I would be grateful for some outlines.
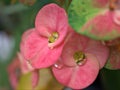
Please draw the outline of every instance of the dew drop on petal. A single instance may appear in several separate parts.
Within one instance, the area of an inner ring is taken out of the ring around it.
[[[62,65],[56,64],[54,64],[54,67],[58,69],[62,69]]]
[[[58,62],[54,64],[54,67],[58,69],[62,69],[63,68],[63,64],[58,61]]]
[[[87,60],[85,59],[81,62],[77,64],[80,66],[81,66],[85,64]]]

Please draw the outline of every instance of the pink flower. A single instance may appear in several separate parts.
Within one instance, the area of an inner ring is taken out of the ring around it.
[[[20,61],[20,65],[21,71],[23,74],[28,74],[26,73],[32,72],[32,79],[31,77],[32,86],[33,88],[37,86],[39,79],[39,70],[36,69],[32,67],[30,63],[24,59],[24,57],[20,54],[22,53],[18,53],[18,56]]]
[[[119,37],[120,35],[120,27],[117,23],[119,22],[117,18],[117,14],[116,16],[115,12],[111,11],[103,11],[102,13],[98,15],[94,18],[88,22],[87,23],[84,27],[84,29],[88,31],[92,37],[95,37],[100,40],[104,38],[104,40],[111,40]]]
[[[20,69],[20,64],[18,56],[17,58],[16,56],[8,67],[7,69],[9,76],[10,83],[13,89],[15,90],[18,84],[18,81],[21,74]]]
[[[87,10],[86,7],[83,5],[77,4],[77,1],[73,1],[73,3],[71,3],[71,5],[69,9],[69,21],[72,27],[79,33],[87,36],[94,39],[99,40],[112,40],[116,38],[120,37],[120,1],[118,0],[92,0],[91,2],[88,1],[84,1],[84,2],[85,5],[89,4]],[[74,10],[76,9],[80,10],[78,9],[81,8],[80,11]],[[79,1],[80,3],[83,1]],[[76,2],[76,6],[75,4]]]
[[[48,39],[48,46],[52,48],[53,48],[61,44],[66,36],[66,35],[68,31],[68,22],[67,15],[64,9],[60,7],[55,4],[50,4],[45,6],[38,12],[38,13],[36,17],[35,23],[35,27],[39,34],[44,37]]]
[[[28,30],[28,31],[24,33],[22,38],[21,45],[21,51],[25,59],[35,68],[43,68],[48,67],[55,63],[57,61],[61,54],[64,44],[64,40],[66,36],[68,29],[68,25],[67,16],[64,9],[54,4],[50,4],[45,6],[38,12],[38,13],[36,17],[35,24],[35,29]]]
[[[23,74],[27,74],[28,72],[32,72],[32,76],[31,80],[33,88],[38,84],[39,78],[39,71],[35,69],[25,60],[24,60],[23,56],[19,53],[17,55],[10,65],[9,64],[8,70],[10,81],[13,88],[16,89],[16,88],[18,84],[19,79],[22,74],[23,72]]]
[[[102,45],[99,41],[95,41],[74,32],[73,32],[66,43],[65,44],[64,48],[62,52],[62,54],[59,60],[60,61],[56,63],[52,69],[54,75],[58,81],[64,85],[74,89],[82,89],[90,85],[96,78],[98,74],[99,70],[100,69],[104,66],[108,57],[109,51],[109,50],[106,46]]]
[[[25,74],[34,70],[34,68],[29,64],[31,63],[27,62],[21,54],[22,53],[17,53],[19,58],[21,70],[22,73]]]

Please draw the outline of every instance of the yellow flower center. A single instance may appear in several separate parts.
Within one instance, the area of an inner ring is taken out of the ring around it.
[[[58,32],[53,32],[49,38],[48,39],[49,44],[50,43],[54,43],[58,38],[59,36]]]
[[[82,63],[85,59],[85,54],[83,52],[79,51],[78,51],[74,53],[73,57],[76,63],[78,64]]]

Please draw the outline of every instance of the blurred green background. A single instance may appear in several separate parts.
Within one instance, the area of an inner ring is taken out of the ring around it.
[[[55,1],[51,0],[36,0],[36,2],[32,5],[21,3],[20,0],[0,0],[0,90],[13,90],[10,87],[9,79],[8,78],[7,67],[10,63],[16,54],[17,51],[19,51],[19,45],[22,33],[26,30],[30,28],[34,27],[34,21],[36,14],[40,9],[40,8],[46,4],[53,2]],[[29,1],[31,0],[27,0]]]
[[[40,8],[49,3],[55,3],[61,0],[36,0],[36,1],[33,5],[25,4],[20,2],[20,0],[0,0],[0,90],[12,90],[8,77],[9,76],[6,70],[8,65],[9,65],[12,60],[16,54],[17,51],[19,51],[19,45],[21,38],[22,33],[26,30],[30,28],[34,27],[34,22],[36,14],[40,9]],[[101,82],[103,89],[104,90],[120,90],[120,70],[112,70],[102,69],[99,76],[100,80],[95,82]],[[98,90],[96,89],[88,89],[91,90]],[[67,1],[69,0],[64,0]],[[49,90],[51,90],[50,88]],[[87,88],[86,90],[88,90]]]

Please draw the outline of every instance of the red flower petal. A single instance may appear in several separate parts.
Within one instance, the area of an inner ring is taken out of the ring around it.
[[[54,67],[52,69],[54,75],[58,81],[64,85],[74,89],[82,89],[88,86],[93,83],[93,82],[96,78],[98,74],[99,70],[99,66],[98,62],[96,58],[89,54],[88,56],[87,54],[87,60],[85,64],[80,66],[73,67],[69,68],[71,67],[66,67],[59,69],[58,69]]]
[[[89,53],[95,56],[99,62],[100,64],[100,68],[102,68],[105,64],[109,54],[109,49],[105,46],[99,41],[92,40],[86,37],[81,35],[74,32],[71,32],[72,34],[69,38],[65,45],[61,56],[65,65],[71,66],[75,66],[76,64],[74,61],[74,60],[73,56],[75,52],[80,51],[82,51],[84,54]]]
[[[14,59],[8,67],[7,70],[9,75],[9,79],[12,87],[14,88],[12,89],[16,89],[17,85],[18,85],[19,75],[20,74],[17,70],[21,69],[20,68],[20,63],[18,57],[15,57]]]
[[[76,66],[76,62],[75,64],[74,60],[73,56],[75,52],[80,51],[84,52],[84,50],[86,47],[89,40],[90,39],[86,37],[76,33],[74,31],[70,32],[72,33],[70,37],[69,37],[67,42],[66,43],[63,49],[61,57],[65,65],[70,66]]]
[[[33,31],[27,38],[24,42],[25,43],[21,43],[21,51],[25,58],[25,59],[29,61],[31,65],[35,68],[41,68],[48,67],[57,61],[59,57],[61,54],[62,49],[64,44],[62,42],[61,45],[57,46],[56,47],[52,49],[48,47],[48,40],[44,37],[40,36],[36,31]]]
[[[39,79],[39,70],[34,70],[32,73],[32,87],[34,88],[38,85]]]
[[[25,74],[29,72],[34,70],[34,68],[30,65],[31,64],[27,62],[24,58],[21,53],[17,53],[20,61],[21,68],[21,72],[24,74]]]
[[[87,44],[88,45],[85,50],[86,53],[89,53],[95,56],[96,56],[96,57],[100,64],[100,68],[103,68],[109,56],[109,48],[108,47],[104,45],[99,41],[90,40]]]
[[[115,23],[113,19],[114,16],[112,15],[115,13],[108,11],[104,12],[103,13],[105,14],[101,14],[97,16],[92,20],[90,20],[85,26],[84,25],[83,32],[87,32],[84,34],[91,35],[89,36],[94,38],[95,37],[97,39],[102,40],[100,39],[104,40],[102,39],[107,40],[109,40],[114,39],[120,36],[120,26]]]
[[[48,31],[48,33],[50,33],[55,31],[62,32],[66,32],[65,28],[66,30],[68,26],[67,15],[64,9],[60,7],[55,4],[49,4],[45,6],[38,12],[38,13],[36,17],[35,24],[35,28],[39,31],[40,35],[46,36]]]
[[[57,45],[57,44],[62,42],[66,35],[68,30],[67,31],[68,27],[68,20],[67,15],[64,9],[60,7],[55,4],[50,4],[45,6],[38,12],[38,13],[36,17],[35,23],[35,27],[36,29],[40,34],[41,35],[47,37],[45,36],[49,37],[50,36],[52,32],[57,32],[59,35],[59,37],[57,41],[50,46],[54,46]]]
[[[24,39],[24,37],[22,37],[21,46],[20,50],[21,48],[21,53],[24,55],[25,59],[30,60],[34,57],[35,57],[35,56],[38,52],[38,51],[42,50],[43,46],[45,46],[45,43],[47,46],[47,42],[46,38],[42,37],[39,36],[36,31],[32,31],[27,37],[27,38]],[[29,32],[29,30],[25,32],[25,35],[28,31]],[[24,33],[23,36],[25,36]]]

